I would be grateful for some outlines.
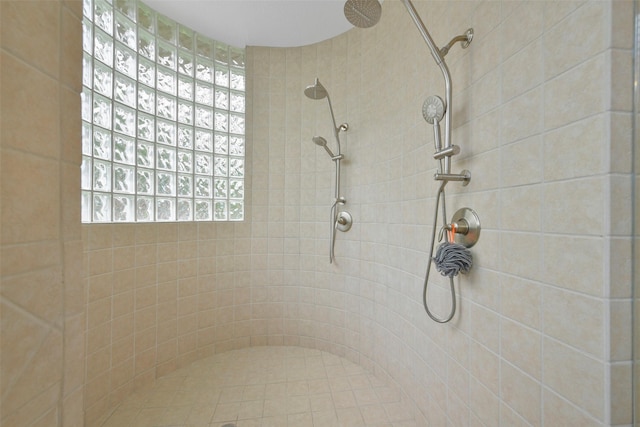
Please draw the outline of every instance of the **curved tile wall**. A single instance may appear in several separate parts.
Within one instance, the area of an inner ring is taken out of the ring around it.
[[[453,168],[472,170],[473,178],[469,187],[448,186],[448,210],[472,206],[483,220],[483,236],[474,249],[474,270],[458,282],[459,314],[446,327],[429,321],[421,306],[421,292],[435,191],[432,131],[423,120],[420,109],[425,96],[442,91],[441,76],[400,2],[384,1],[382,22],[370,30],[356,30],[317,45],[287,49],[248,47],[248,139],[251,143],[248,221],[241,224],[168,224],[83,226],[88,297],[85,402],[87,425],[93,425],[129,392],[182,365],[215,352],[254,345],[302,345],[341,355],[397,382],[414,401],[417,417],[431,424],[544,425],[609,425],[630,423],[630,385],[617,379],[630,377],[630,267],[616,262],[629,246],[629,172],[628,155],[631,105],[621,81],[630,81],[631,27],[611,23],[632,15],[629,2],[415,2],[434,39],[440,44],[472,25],[477,37],[466,52],[454,47],[447,57],[454,83],[454,141],[463,149]],[[331,135],[326,107],[304,97],[303,90],[317,75],[330,91],[337,120],[351,125],[343,140],[343,189],[355,222],[352,230],[337,237],[335,265],[329,265],[327,218],[332,195],[333,166],[311,141],[313,135]],[[437,310],[450,304],[444,281],[429,295]],[[573,40],[579,34],[594,34],[587,40]]]

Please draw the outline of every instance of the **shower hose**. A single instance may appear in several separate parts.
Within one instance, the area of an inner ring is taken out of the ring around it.
[[[441,323],[448,323],[453,317],[456,310],[456,301],[453,277],[449,277],[450,289],[452,302],[450,314],[444,319],[436,317],[429,309],[427,301],[427,295],[428,281],[433,260],[436,233],[438,218],[438,212],[441,198],[442,200],[442,209],[443,227],[446,226],[446,212],[445,193],[444,189],[447,181],[443,181],[437,193],[432,234],[431,238],[430,253],[425,276],[423,290],[423,304],[426,312],[429,317],[436,322]]]

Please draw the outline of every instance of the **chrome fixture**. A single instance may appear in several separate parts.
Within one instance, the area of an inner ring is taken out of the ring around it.
[[[455,251],[466,250],[463,245],[455,246],[454,237],[463,232],[464,227],[457,228],[457,223],[452,220],[452,225],[446,223],[445,190],[446,184],[451,181],[461,182],[465,187],[470,182],[471,176],[469,170],[464,170],[460,173],[451,173],[451,157],[460,153],[460,148],[451,143],[452,86],[450,72],[444,60],[449,51],[456,43],[460,42],[463,49],[467,48],[473,39],[474,32],[471,27],[463,34],[455,37],[446,45],[440,49],[436,45],[417,12],[411,0],[402,0],[403,4],[428,47],[433,58],[443,74],[445,89],[445,95],[444,100],[437,96],[429,96],[425,101],[422,108],[423,118],[434,127],[434,143],[435,151],[433,157],[438,161],[439,167],[433,178],[442,182],[437,193],[429,262],[425,276],[423,290],[423,302],[425,310],[431,319],[439,323],[449,322],[455,314],[456,305],[453,275],[449,275],[452,301],[452,308],[448,317],[441,319],[433,315],[428,308],[427,299],[427,289],[430,270],[433,259],[439,207],[442,207],[443,229],[452,230],[451,237],[441,247],[446,244],[452,245],[448,249],[453,249],[453,257],[457,255]],[[376,24],[380,18],[381,8],[379,0],[347,0],[344,7],[345,16],[350,23],[359,28],[366,28]],[[441,140],[440,123],[444,119],[444,141]],[[470,260],[470,254],[464,253],[462,258]],[[460,219],[466,221],[470,224],[467,215]],[[479,221],[477,221],[477,229],[479,234]],[[469,234],[469,227],[465,231]]]
[[[337,147],[337,153],[334,153],[328,146],[326,139],[320,136],[313,136],[312,141],[317,145],[323,147],[330,157],[335,163],[335,181],[334,202],[331,207],[330,212],[330,237],[329,262],[332,264],[335,258],[334,253],[336,231],[346,232],[351,228],[352,222],[352,217],[348,212],[339,210],[339,206],[345,206],[346,200],[341,194],[341,165],[340,161],[344,159],[344,155],[341,153],[340,132],[348,130],[348,123],[343,123],[337,126],[329,95],[325,87],[320,83],[317,77],[314,84],[306,87],[303,93],[309,98],[315,100],[327,99],[332,119],[334,135]]]

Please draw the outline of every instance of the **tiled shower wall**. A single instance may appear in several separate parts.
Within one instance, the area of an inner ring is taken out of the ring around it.
[[[630,172],[632,4],[626,1],[560,2],[414,2],[439,46],[472,25],[477,36],[467,51],[455,46],[447,57],[454,84],[454,141],[463,151],[454,161],[454,172],[467,167],[474,177],[468,187],[448,185],[448,214],[465,205],[477,210],[484,228],[474,251],[474,270],[456,282],[459,298],[458,314],[451,324],[439,325],[427,319],[421,306],[422,284],[432,223],[435,193],[432,130],[422,119],[420,109],[425,96],[444,93],[441,76],[400,1],[386,0],[380,24],[312,46],[287,49],[249,48],[249,124],[251,188],[246,222],[234,224],[79,225],[81,6],[79,2],[1,2],[2,42],[2,425],[80,425],[84,406],[87,426],[94,425],[132,390],[181,365],[212,353],[250,345],[287,344],[315,347],[344,356],[396,381],[415,402],[417,419],[441,426],[447,418],[453,425],[609,425],[630,423]],[[333,195],[333,163],[310,137],[321,134],[333,145],[327,104],[305,98],[302,91],[317,76],[329,90],[338,122],[348,121],[350,129],[343,137],[343,194],[356,224],[336,239],[336,264],[328,264],[328,217]],[[449,303],[445,284],[434,280],[429,297],[437,314],[444,315]]]
[[[497,2],[414,2],[438,45],[474,26],[476,38],[466,51],[456,45],[446,58],[454,80],[453,140],[463,151],[453,162],[455,172],[469,168],[473,177],[467,188],[453,182],[446,187],[448,216],[464,205],[477,210],[484,228],[474,249],[474,271],[456,280],[459,297],[458,313],[450,324],[440,325],[428,319],[422,308],[422,290],[436,191],[432,128],[421,117],[421,104],[428,94],[443,94],[443,79],[400,1],[384,1],[382,21],[373,29],[359,30],[313,46],[287,49],[250,48],[248,58],[253,77],[252,258],[265,264],[267,271],[251,284],[266,297],[273,328],[266,331],[270,342],[290,341],[339,353],[396,380],[416,403],[417,415],[427,425],[553,425],[610,425],[630,423],[630,248],[631,58],[633,9],[631,2]],[[351,231],[337,236],[335,265],[328,264],[329,211],[333,198],[333,165],[323,149],[310,142],[313,135],[323,135],[335,149],[327,102],[307,99],[302,92],[317,76],[329,91],[338,123],[349,122],[349,130],[343,134],[343,196],[355,222]],[[441,318],[449,312],[448,288],[434,278],[428,300]]]
[[[47,1],[39,2],[1,1],[0,9],[1,60],[0,64],[1,140],[0,204],[1,208],[1,288],[0,393],[0,426],[83,426],[84,343],[85,308],[82,275],[82,248],[78,186],[81,142],[79,114],[81,74],[82,3],[73,1]]]

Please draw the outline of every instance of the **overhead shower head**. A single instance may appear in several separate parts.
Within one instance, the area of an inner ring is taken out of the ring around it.
[[[366,28],[374,26],[379,20],[381,16],[381,6],[378,0],[347,0],[344,6],[344,14],[347,20],[353,25],[360,28]]]
[[[328,93],[324,86],[320,83],[317,77],[314,84],[306,87],[304,93],[307,97],[311,99],[318,100],[322,99],[328,96]]]
[[[325,149],[330,156],[332,158],[336,157],[332,151],[328,148],[326,139],[320,136],[315,136],[311,139],[316,145],[321,146]]]

